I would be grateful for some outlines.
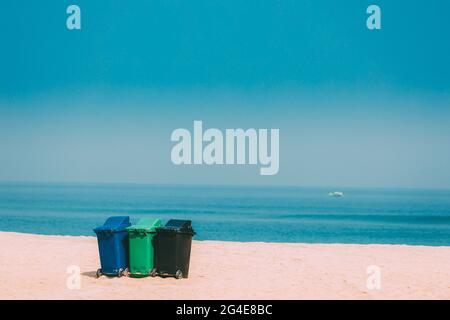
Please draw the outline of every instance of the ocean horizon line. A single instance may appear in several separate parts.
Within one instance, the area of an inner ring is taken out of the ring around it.
[[[404,186],[353,186],[319,185],[301,185],[279,184],[261,184],[257,185],[253,184],[228,184],[188,183],[147,182],[107,182],[85,181],[28,181],[22,180],[18,181],[8,180],[0,180],[0,186],[25,186],[29,185],[42,186],[86,186],[135,187],[170,187],[187,188],[191,187],[196,188],[221,188],[225,189],[234,188],[245,188],[268,189],[325,189],[329,191],[337,191],[341,189],[354,190],[387,190],[399,191],[403,190],[408,191],[450,191],[450,187],[424,187],[412,186],[408,187]]]

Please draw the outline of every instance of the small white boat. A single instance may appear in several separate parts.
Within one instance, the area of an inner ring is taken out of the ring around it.
[[[333,192],[330,192],[328,195],[332,197],[343,197],[344,195],[344,193],[342,192],[337,191]]]

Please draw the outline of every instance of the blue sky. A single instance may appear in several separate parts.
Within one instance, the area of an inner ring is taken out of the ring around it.
[[[0,35],[3,43],[0,58],[0,181],[41,181],[242,184],[450,188],[450,43],[447,38],[450,28],[446,17],[450,8],[449,1],[346,1],[345,5],[331,0],[307,1],[131,1],[35,1],[31,3],[22,0],[0,4]],[[276,176],[260,177],[256,167],[175,167],[170,160],[170,132],[179,127],[191,128],[194,120],[203,120],[206,127],[231,128],[280,128],[280,172]],[[70,31],[65,28],[66,8],[71,3],[80,5],[82,14],[82,31]],[[382,8],[382,31],[369,31],[365,26],[367,5],[376,3]]]

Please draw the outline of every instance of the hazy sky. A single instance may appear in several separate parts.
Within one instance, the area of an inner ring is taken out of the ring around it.
[[[340,2],[330,0],[214,1],[79,1],[18,1],[0,4],[0,181],[116,182],[295,185],[312,186],[436,187],[450,188],[450,51],[448,14],[450,1],[371,1],[351,0]],[[171,131],[183,127],[192,130],[193,120],[203,120],[204,127],[229,128],[280,128],[280,172],[274,176],[260,176],[258,166],[175,166],[170,161]],[[366,27],[366,7],[372,3],[378,4],[382,11],[382,30],[370,32]],[[71,3],[81,6],[82,30],[69,31],[66,27],[66,9]]]

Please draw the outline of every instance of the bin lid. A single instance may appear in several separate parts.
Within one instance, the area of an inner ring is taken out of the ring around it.
[[[125,230],[126,227],[130,226],[129,217],[127,216],[114,216],[108,218],[103,225],[96,228],[94,230],[95,233],[100,232],[116,232]]]
[[[136,231],[155,232],[156,228],[162,225],[162,220],[160,219],[142,218],[137,221],[137,223],[131,226],[127,227],[128,232],[129,231]]]
[[[165,225],[165,226],[158,228],[158,231],[167,231],[195,234],[194,230],[192,228],[191,224],[191,220],[186,220],[170,219]]]

